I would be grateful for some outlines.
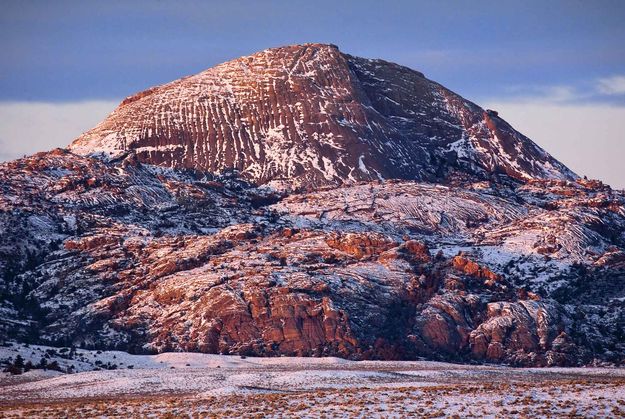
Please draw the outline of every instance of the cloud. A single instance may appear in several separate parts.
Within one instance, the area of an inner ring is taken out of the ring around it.
[[[598,92],[602,94],[609,95],[620,95],[625,94],[625,76],[615,76],[611,77],[598,79],[596,87]]]
[[[560,86],[552,86],[520,87],[514,88],[518,91],[523,91],[524,95],[513,96],[515,102],[522,103],[540,103],[547,104],[572,102],[580,99],[582,95],[574,86],[558,85]]]
[[[551,86],[546,89],[543,96],[543,101],[551,103],[556,103],[569,102],[578,99],[580,95],[574,87],[568,86]]]
[[[55,103],[51,102],[0,102],[0,161],[6,161],[34,153],[68,145],[72,140],[104,119],[117,105],[119,101],[82,101],[78,102]]]
[[[512,102],[519,104],[523,103],[535,105],[536,104],[577,104],[591,100],[596,101],[599,99],[593,89],[589,90],[586,86],[558,85],[515,85],[504,88],[504,96],[496,99],[491,99],[491,101],[499,101]]]
[[[600,179],[615,188],[625,189],[625,166],[623,162],[625,155],[625,106],[615,106],[595,103],[583,104],[559,103],[555,101],[537,100],[532,102],[528,100],[501,99],[482,102],[484,106],[498,111],[500,116],[521,132],[529,137],[555,157],[581,176],[586,175],[591,178]]]
[[[625,76],[618,75],[610,77],[593,79],[577,83],[576,85],[514,85],[505,87],[503,92],[505,97],[504,101],[509,102],[532,104],[565,104],[578,105],[592,103],[624,106],[625,104],[622,99],[625,98]]]

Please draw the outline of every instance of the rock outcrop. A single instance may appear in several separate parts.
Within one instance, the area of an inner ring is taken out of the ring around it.
[[[193,351],[260,355],[338,356],[355,359],[433,359],[460,362],[493,362],[527,366],[623,363],[625,356],[625,194],[597,181],[582,180],[501,119],[496,111],[481,109],[415,71],[389,62],[351,57],[332,45],[309,44],[262,51],[127,98],[107,119],[72,143],[68,150],[59,149],[0,164],[0,339],[138,352]]]
[[[2,336],[34,342],[129,350],[135,352],[180,350],[261,355],[339,356],[356,359],[430,359],[508,363],[516,365],[578,365],[598,359],[619,362],[624,354],[619,329],[624,314],[619,298],[625,291],[617,287],[623,244],[617,241],[625,230],[625,196],[602,186],[565,182],[504,186],[468,184],[449,187],[410,182],[376,182],[281,196],[237,180],[195,171],[168,170],[131,161],[104,162],[56,150],[0,165],[1,194],[2,309],[0,320]],[[535,243],[544,241],[555,236],[558,249],[547,258]],[[586,205],[607,197],[611,205]]]
[[[283,182],[291,188],[397,178],[441,181],[458,170],[480,177],[501,173],[520,179],[542,178],[573,179],[574,174],[526,137],[514,130],[494,112],[487,112],[412,69],[381,60],[369,60],[342,53],[335,45],[304,44],[266,50],[222,64],[198,74],[147,90],[125,99],[109,117],[74,141],[69,149],[84,155],[103,154],[113,159],[131,152],[138,161],[178,168],[192,168],[218,173],[233,171],[258,184]]]

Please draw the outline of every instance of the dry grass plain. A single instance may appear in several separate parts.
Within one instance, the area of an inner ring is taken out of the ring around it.
[[[335,359],[308,359],[288,358],[270,359],[223,357],[213,355],[181,354],[160,359],[156,367],[108,371],[90,371],[74,374],[34,374],[22,376],[4,377],[0,381],[0,417],[8,418],[164,417],[220,418],[229,417],[311,417],[315,418],[350,417],[368,418],[375,417],[625,417],[625,371],[618,369],[519,369],[491,366],[467,366],[430,362],[353,362]]]

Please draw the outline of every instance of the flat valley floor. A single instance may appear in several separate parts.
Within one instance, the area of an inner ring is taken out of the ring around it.
[[[625,416],[625,370],[616,368],[522,369],[494,366],[468,366],[433,362],[351,361],[333,358],[259,358],[181,353],[168,353],[151,356],[128,355],[122,352],[100,352],[79,350],[76,360],[68,361],[78,372],[92,365],[109,365],[114,361],[117,369],[62,374],[54,371],[32,370],[24,374],[11,376],[4,372],[0,378],[0,416],[9,418],[26,417],[209,417],[363,417],[534,417],[538,416],[611,417]],[[46,347],[20,348],[25,355],[39,351]],[[12,355],[3,347],[0,356]]]

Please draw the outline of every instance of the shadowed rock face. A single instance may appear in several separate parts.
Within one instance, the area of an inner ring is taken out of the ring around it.
[[[333,45],[307,44],[271,49],[222,64],[198,74],[147,90],[125,99],[107,119],[74,141],[69,149],[80,154],[104,153],[112,158],[131,151],[142,162],[180,168],[192,168],[216,172],[236,170],[246,178],[258,184],[287,179],[289,186],[308,186],[393,178],[427,180],[441,180],[458,169],[477,176],[503,172],[517,179],[540,178],[573,179],[574,174],[526,137],[514,130],[493,111],[485,111],[414,70],[381,60],[370,60],[346,55]]]

